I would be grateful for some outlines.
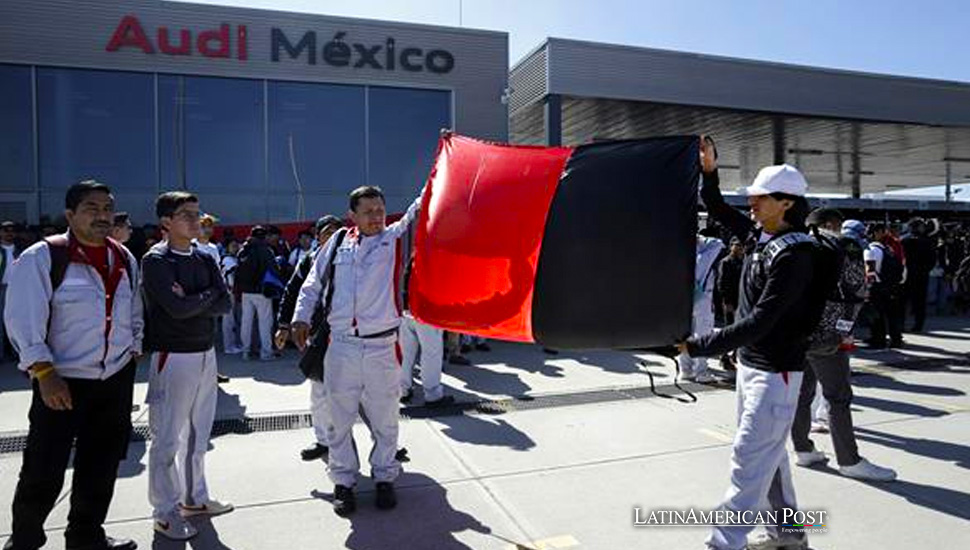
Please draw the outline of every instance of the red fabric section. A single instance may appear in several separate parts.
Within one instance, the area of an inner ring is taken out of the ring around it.
[[[564,167],[573,148],[551,148],[492,144],[453,134],[446,134],[441,137],[437,158],[424,193],[421,215],[416,229],[414,269],[410,280],[409,297],[411,311],[421,321],[450,330],[505,340],[532,342],[532,302],[535,277],[547,214]]]

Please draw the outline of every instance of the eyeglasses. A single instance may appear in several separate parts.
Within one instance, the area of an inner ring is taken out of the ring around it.
[[[179,219],[186,222],[196,222],[200,220],[202,216],[201,212],[195,211],[183,211],[174,213],[171,217],[174,219]]]

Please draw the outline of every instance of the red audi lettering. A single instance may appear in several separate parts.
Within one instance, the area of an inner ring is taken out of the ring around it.
[[[222,24],[218,31],[212,30],[201,32],[197,39],[197,49],[202,55],[207,57],[226,58],[230,57],[230,46],[229,37],[230,26],[227,24]],[[213,49],[211,46],[212,42],[216,42],[218,47]]]
[[[139,21],[134,15],[126,15],[119,24],[106,47],[106,51],[116,51],[123,47],[131,46],[141,49],[144,53],[151,54],[156,53]]]

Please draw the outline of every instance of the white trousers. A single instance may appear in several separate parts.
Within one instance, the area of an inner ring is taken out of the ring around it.
[[[732,448],[730,485],[721,508],[739,513],[748,510],[757,512],[766,498],[770,511],[777,511],[780,524],[784,515],[780,512],[784,508],[798,509],[786,447],[797,406],[802,377],[802,372],[772,373],[751,368],[743,364],[737,364],[737,429]],[[733,526],[729,527],[714,527],[707,541],[708,546],[720,550],[739,550],[745,548],[747,535],[754,527]],[[779,527],[768,528],[769,533],[784,541],[801,535],[782,533]]]
[[[310,380],[311,387],[310,398],[310,410],[314,434],[317,443],[329,447],[329,440],[327,436],[328,426],[331,423],[329,409],[326,397],[326,388],[324,383],[316,380]]]
[[[209,498],[204,469],[204,458],[207,451],[217,403],[217,363],[215,349],[197,353],[175,353],[157,352],[152,354],[148,390],[146,401],[149,405],[149,424],[152,437],[149,453],[149,499],[155,515],[159,516],[176,511],[179,503],[197,505],[205,503]]]
[[[232,309],[221,318],[224,351],[228,353],[236,351],[241,347],[238,318],[240,306],[235,295],[230,294],[232,302]]]
[[[244,353],[252,353],[252,325],[254,316],[258,318],[258,329],[260,337],[260,351],[262,358],[271,358],[273,354],[272,332],[273,320],[273,313],[272,300],[260,294],[250,293],[242,293],[242,316],[240,324],[240,333]]]
[[[435,401],[441,399],[444,395],[444,390],[441,384],[443,353],[443,334],[441,329],[427,325],[416,320],[411,315],[406,313],[402,320],[400,332],[402,353],[401,386],[403,394],[412,388],[413,380],[413,368],[420,354],[421,376],[425,401]]]
[[[324,365],[324,384],[331,417],[327,435],[330,444],[328,472],[333,483],[350,487],[355,485],[360,463],[351,433],[361,406],[369,419],[373,444],[370,460],[372,475],[376,482],[393,482],[400,474],[400,463],[395,459],[399,431],[398,420],[400,389],[400,359],[396,336],[374,339],[363,339],[345,336],[333,336],[326,354]]]
[[[708,358],[702,357],[693,358],[685,354],[681,354],[677,358],[682,375],[697,376],[707,371],[708,367]],[[699,337],[709,334],[714,331],[715,321],[713,313],[699,315],[695,313],[692,323],[693,337]]]

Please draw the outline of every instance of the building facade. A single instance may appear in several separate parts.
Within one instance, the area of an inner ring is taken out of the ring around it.
[[[186,189],[200,194],[204,208],[228,223],[281,222],[313,219],[324,213],[345,213],[347,191],[364,184],[380,185],[387,194],[389,211],[402,210],[419,191],[427,177],[442,127],[485,139],[507,141],[508,37],[503,33],[149,0],[46,1],[4,0],[0,10],[0,217],[32,223],[62,215],[65,188],[82,179],[95,178],[114,187],[119,209],[129,211],[137,224],[154,220],[153,199],[161,190]]]

